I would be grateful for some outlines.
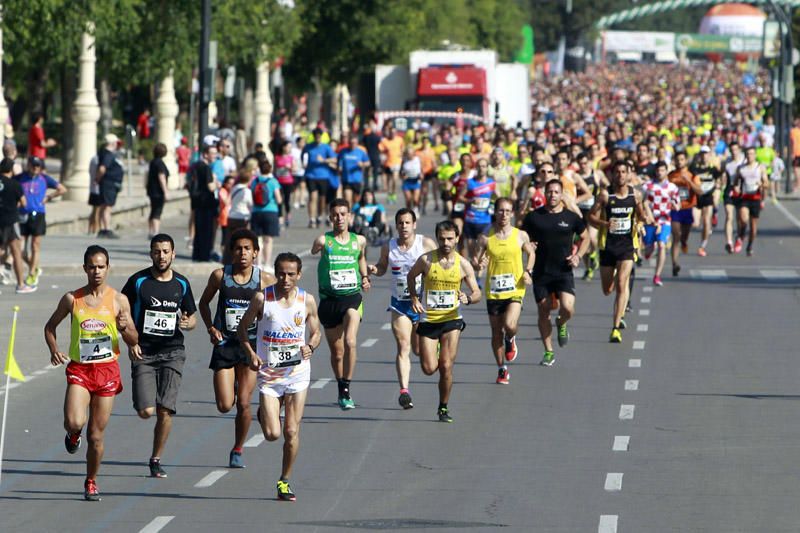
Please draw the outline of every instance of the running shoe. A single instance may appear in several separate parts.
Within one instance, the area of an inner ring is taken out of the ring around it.
[[[65,447],[67,452],[71,454],[75,454],[80,447],[82,442],[81,433],[72,434],[66,433],[64,441]]]
[[[242,453],[234,450],[231,450],[229,457],[229,468],[235,468],[239,469],[242,468],[246,468],[242,458]]]
[[[741,238],[737,238],[735,241],[733,249],[734,253],[738,254],[742,251],[743,243]]]
[[[621,343],[622,341],[622,335],[620,329],[616,328],[612,328],[611,334],[610,335],[609,342],[614,343]]]
[[[338,400],[338,404],[341,410],[349,410],[355,408],[355,403],[350,397],[340,396]]]
[[[636,255],[635,262],[636,266],[640,267],[643,265],[643,261],[641,256],[637,253]]]
[[[17,287],[15,292],[17,293],[15,294],[29,294],[35,292],[36,292],[37,288],[36,286],[32,286],[26,284],[21,287]]]
[[[86,479],[84,486],[84,499],[87,501],[101,501],[100,495],[95,479]]]
[[[586,269],[582,278],[583,280],[587,281],[591,281],[593,278],[594,274],[594,270],[592,269]]]
[[[712,225],[715,229],[717,227],[718,223],[718,215],[715,207],[712,217]]]
[[[406,410],[414,407],[411,396],[408,392],[401,392],[398,399],[399,404],[402,408]]]
[[[151,458],[149,462],[150,477],[157,478],[167,478],[167,474],[160,464],[160,459]]]
[[[749,257],[753,256],[754,253],[752,248],[750,247],[749,246],[746,250],[746,255]]]
[[[544,366],[548,366],[548,367],[553,365],[555,360],[555,355],[553,351],[545,351],[542,359],[540,363],[540,365]]]
[[[733,252],[733,246],[729,241],[727,244],[726,242],[725,249],[728,254],[734,253]]]
[[[453,418],[449,414],[448,408],[444,407],[440,407],[437,412],[438,419],[440,422],[451,423],[453,422]]]
[[[569,340],[569,334],[566,323],[558,325],[556,318],[555,323],[557,330],[557,338],[559,346],[563,347],[567,345]]]
[[[622,330],[627,328],[627,326],[626,322],[623,315],[620,320],[618,329]]]
[[[597,270],[599,267],[599,254],[596,250],[590,254],[589,259],[590,257],[590,265],[592,270]]]
[[[498,375],[496,379],[496,383],[505,385],[509,384],[510,373],[507,368],[500,367],[498,370]]]
[[[29,286],[35,286],[36,284],[36,279],[33,273],[31,273],[26,276],[25,280],[25,284]]]
[[[505,351],[505,357],[506,361],[511,362],[515,360],[518,355],[518,351],[515,336],[509,339],[504,337]]]
[[[688,252],[688,243],[683,243],[683,241],[680,245],[681,249],[681,251],[683,254],[687,254]]]
[[[280,480],[277,483],[277,499],[281,501],[296,501],[296,496],[292,490],[290,485],[288,481]]]
[[[660,276],[654,276],[653,280],[653,284],[656,286],[663,286],[663,282]]]
[[[701,247],[697,249],[697,252],[698,256],[702,257],[706,257],[707,255],[705,248]]]
[[[681,267],[679,264],[675,264],[672,268],[672,273],[673,277],[677,277],[678,276],[681,269]]]

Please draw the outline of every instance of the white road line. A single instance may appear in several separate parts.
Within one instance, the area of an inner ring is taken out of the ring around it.
[[[53,364],[49,364],[42,368],[42,370],[48,371],[58,367],[51,365]]]
[[[727,280],[728,277],[726,271],[722,269],[699,269],[695,270],[693,269],[689,271],[692,278],[697,278],[703,280]]]
[[[617,533],[618,523],[618,515],[601,515],[600,518],[598,528],[598,533]]]
[[[321,378],[317,380],[310,386],[310,388],[315,389],[320,389],[322,388],[333,379],[330,378]]]
[[[175,516],[157,516],[149,523],[143,528],[138,533],[156,533],[159,531],[175,518]]]
[[[41,370],[37,370],[32,373],[33,376],[38,376],[43,374],[47,372],[47,370],[43,369],[39,369]]]
[[[642,302],[640,303],[651,303],[651,297],[647,296],[643,296],[640,301]]]
[[[800,228],[800,221],[791,213],[778,201],[775,205],[777,209],[783,213],[789,221],[793,223],[796,227]]]
[[[651,286],[644,286],[643,288],[643,292],[645,292],[649,293],[653,292],[654,288]]]
[[[793,279],[799,277],[797,270],[790,269],[780,270],[765,270],[763,269],[759,271],[761,276],[769,280],[782,280]]]
[[[630,420],[634,418],[635,405],[629,404],[621,404],[619,414],[619,420]]]
[[[634,391],[638,390],[639,386],[639,380],[625,380],[624,390],[629,391]]]
[[[391,323],[386,323],[381,326],[381,330],[388,331],[386,330],[391,330]]]
[[[246,441],[243,446],[250,448],[258,447],[262,443],[266,440],[265,439],[262,433],[258,433]]]
[[[641,359],[629,359],[628,363],[628,367],[631,368],[640,368],[642,364],[642,363]]]
[[[209,473],[193,486],[196,488],[204,488],[212,486],[214,483],[226,475],[229,472],[226,470],[214,470]]]
[[[636,332],[647,332],[649,328],[648,324],[639,324],[638,323]]]
[[[370,338],[361,343],[361,347],[365,347],[366,348],[370,347],[374,345],[378,342],[378,339],[374,338]]]
[[[630,440],[630,436],[615,436],[612,448],[612,451],[628,451],[629,447]]]
[[[642,316],[649,316],[650,314],[650,310],[648,309],[640,309],[639,311],[639,315]]]
[[[633,344],[633,349],[636,350],[643,350],[645,347],[645,341],[634,341]]]
[[[607,473],[604,487],[606,491],[617,492],[622,490],[622,483],[623,473]]]

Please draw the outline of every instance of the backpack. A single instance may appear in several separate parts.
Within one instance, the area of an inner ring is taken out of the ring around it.
[[[263,180],[257,179],[254,184],[253,191],[253,202],[254,206],[259,207],[263,207],[267,206],[270,202],[270,193],[268,185],[268,180]]]

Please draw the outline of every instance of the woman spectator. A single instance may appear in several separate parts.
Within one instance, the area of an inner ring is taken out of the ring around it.
[[[272,256],[273,238],[280,236],[280,227],[279,214],[280,206],[283,202],[280,184],[272,174],[272,165],[265,159],[260,162],[260,175],[255,178],[250,186],[253,196],[253,211],[251,221],[251,228],[262,240],[260,251],[259,265],[262,269],[272,272]]]
[[[282,226],[289,227],[291,220],[291,197],[294,189],[293,160],[291,153],[291,143],[284,142],[280,144],[278,155],[275,156],[275,175],[281,187],[281,191],[283,202],[281,205],[281,215],[280,222]]]
[[[146,185],[146,192],[151,204],[151,209],[148,221],[149,231],[149,238],[159,233],[160,221],[164,205],[168,195],[167,182],[169,176],[169,172],[163,160],[167,153],[167,146],[163,143],[157,143],[153,149],[153,158],[149,164]]]
[[[247,228],[251,220],[253,209],[253,197],[250,184],[256,174],[258,164],[256,158],[248,158],[242,166],[235,184],[231,190],[230,196],[227,232],[229,238],[236,230],[243,228]],[[231,255],[226,241],[223,257],[223,263],[228,264],[231,260]]]

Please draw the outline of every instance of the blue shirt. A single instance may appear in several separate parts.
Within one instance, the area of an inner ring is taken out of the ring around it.
[[[353,213],[363,216],[366,223],[369,224],[371,223],[376,212],[385,213],[385,209],[383,205],[378,203],[371,204],[367,204],[363,205],[359,203],[356,203],[353,208]]]
[[[338,156],[338,166],[340,170],[342,178],[345,184],[360,184],[363,180],[363,172],[360,163],[369,163],[369,158],[366,152],[360,147],[350,148],[348,147],[340,152]]]
[[[271,174],[267,176],[259,176],[254,179],[251,184],[251,188],[254,196],[253,213],[260,212],[272,212],[277,213],[279,210],[279,206],[275,195],[275,191],[280,189],[280,184]],[[266,183],[266,186],[268,194],[268,203],[264,206],[255,205],[255,191],[258,183]]]
[[[328,144],[312,142],[306,145],[303,149],[302,155],[307,155],[307,165],[305,175],[306,178],[320,180],[324,179],[329,180],[336,175],[332,168],[323,160],[336,157],[336,153]],[[318,161],[319,157],[324,161]]]
[[[40,174],[32,177],[26,170],[22,173],[14,178],[20,183],[24,193],[27,204],[25,208],[20,208],[20,213],[24,214],[39,213],[45,213],[45,201],[47,189],[57,189],[59,184],[55,179],[45,174]]]
[[[210,166],[212,172],[216,178],[220,183],[224,182],[225,176],[225,171],[222,160],[221,158],[217,158]]]

